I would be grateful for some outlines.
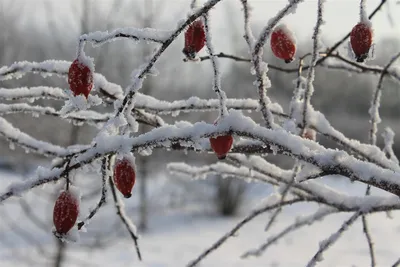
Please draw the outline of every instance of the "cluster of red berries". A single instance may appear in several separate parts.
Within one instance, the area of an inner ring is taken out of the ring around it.
[[[53,214],[53,220],[57,233],[62,235],[68,233],[71,228],[75,225],[79,212],[79,201],[72,193],[67,190],[61,193],[55,203]],[[293,61],[296,50],[296,42],[291,31],[282,25],[275,28],[271,35],[270,45],[274,55],[288,63]],[[68,81],[74,96],[83,94],[87,98],[93,86],[93,74],[88,66],[76,58],[70,66],[68,74]],[[358,62],[363,62],[367,57],[372,44],[372,40],[373,36],[371,27],[369,23],[359,22],[352,30],[350,36],[350,44]],[[116,188],[127,198],[131,197],[131,192],[135,183],[136,177],[134,167],[129,159],[125,158],[116,161],[114,168],[114,173],[113,177]],[[205,46],[206,36],[203,23],[200,19],[190,25],[185,33],[185,43],[183,52],[188,59],[195,60],[197,53]],[[213,137],[209,138],[210,144],[212,149],[220,160],[224,159],[231,148],[234,138],[230,135],[223,136]],[[302,137],[315,141],[315,131],[311,129],[307,129]]]
[[[288,63],[293,62],[296,51],[296,42],[293,34],[285,25],[280,25],[275,28],[271,35],[270,42],[271,49],[274,55]],[[68,76],[68,80],[71,90],[75,96],[83,94],[87,98],[93,87],[93,74],[89,67],[83,62],[77,58],[74,60],[69,69]],[[363,62],[367,57],[373,41],[373,35],[371,25],[367,22],[359,22],[352,30],[350,36],[350,43],[353,51],[356,57],[357,62]],[[205,45],[206,39],[206,35],[203,23],[200,19],[191,23],[185,33],[185,40],[184,47],[182,51],[188,60],[195,60],[197,53],[201,51]]]
[[[55,203],[53,210],[53,221],[56,231],[56,236],[62,236],[67,234],[74,226],[77,220],[79,212],[79,201],[76,195],[69,190],[64,190],[58,197]],[[113,180],[116,187],[122,194],[126,199],[132,196],[131,192],[136,180],[136,176],[135,169],[133,165],[130,160],[126,158],[122,158],[117,160],[114,166]]]
[[[296,41],[292,32],[283,24],[276,27],[271,34],[270,43],[271,49],[274,55],[278,58],[282,59],[287,63],[294,61],[294,56],[296,52]],[[352,30],[350,36],[350,43],[357,62],[363,62],[367,57],[373,41],[373,35],[371,25],[367,22],[359,22]],[[205,45],[206,36],[203,24],[201,20],[197,20],[190,25],[189,26],[185,33],[185,43],[183,51],[188,60],[194,60],[197,54]]]

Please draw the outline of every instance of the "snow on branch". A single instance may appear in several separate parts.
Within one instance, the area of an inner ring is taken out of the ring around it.
[[[376,90],[374,91],[369,111],[370,117],[371,127],[369,136],[371,145],[375,145],[376,143],[376,134],[378,130],[378,124],[381,120],[379,114],[380,101],[383,88],[382,89],[383,84],[383,80],[386,72],[399,57],[400,59],[400,52],[393,57],[391,59],[382,72],[381,76],[380,76]]]
[[[235,236],[238,231],[245,225],[250,222],[255,218],[260,215],[264,213],[275,209],[281,206],[286,206],[294,204],[301,201],[305,201],[307,199],[296,198],[285,201],[281,203],[277,203],[278,201],[273,198],[266,203],[262,208],[256,209],[250,214],[242,220],[234,227],[228,232],[219,239],[211,246],[208,248],[195,259],[188,263],[185,267],[194,267],[198,265],[201,261],[211,253],[217,249],[229,239],[230,237]]]
[[[97,46],[99,46],[108,42],[114,41],[117,39],[131,39],[135,41],[142,41],[153,42],[162,44],[171,36],[172,32],[170,31],[164,31],[156,29],[150,28],[136,28],[128,27],[126,28],[121,28],[114,30],[110,33],[107,31],[103,32],[99,31],[86,34],[83,34],[79,39],[80,42],[90,42]]]
[[[340,70],[348,72],[359,73],[366,73],[381,74],[384,68],[377,66],[366,65],[351,61],[351,60],[343,56],[338,52],[327,54],[329,53],[325,52],[320,54],[320,58],[326,59],[330,58],[328,62],[317,61],[316,66],[321,66],[330,69]],[[215,55],[216,57],[221,58],[229,59],[240,62],[251,62],[251,58],[246,58],[234,55],[227,54],[222,52]],[[288,68],[270,64],[269,63],[267,68],[287,73],[292,73],[297,72],[298,68]],[[386,70],[386,74],[399,81],[400,79],[400,72],[395,69]],[[211,58],[208,56],[199,57],[199,61],[205,61]],[[303,68],[304,70],[308,70],[311,66],[306,64]],[[188,61],[185,58],[184,61]]]
[[[33,101],[40,98],[60,100],[68,100],[68,96],[65,93],[63,89],[55,87],[40,86],[38,87],[33,87],[27,88],[29,87],[14,88],[10,89],[0,88],[0,99],[9,100],[16,100],[25,99]]]
[[[267,75],[268,67],[267,63],[262,61],[262,55],[263,47],[265,43],[267,38],[272,30],[283,17],[293,8],[300,2],[303,0],[294,0],[284,7],[275,17],[270,20],[268,24],[263,30],[255,44],[253,42],[250,28],[249,23],[249,9],[247,1],[242,1],[244,15],[245,27],[245,39],[248,44],[252,59],[253,66],[256,76],[256,86],[258,87],[259,101],[261,109],[261,112],[265,121],[267,128],[274,128],[277,126],[274,122],[273,116],[269,108],[271,101],[267,95],[267,88],[271,87],[271,83]]]
[[[204,25],[206,36],[206,44],[207,48],[212,64],[214,74],[213,83],[213,88],[219,99],[219,104],[220,116],[223,117],[228,114],[228,111],[226,105],[226,101],[227,97],[225,91],[222,90],[221,79],[221,72],[219,63],[218,59],[214,54],[214,48],[212,42],[212,37],[210,31],[210,22],[209,15],[210,14],[206,13],[203,15],[204,21]]]
[[[0,104],[0,115],[6,114],[19,113],[31,113],[35,117],[39,116],[39,114],[52,116],[70,120],[76,123],[86,123],[90,125],[95,125],[95,126],[99,123],[104,123],[109,119],[112,114],[103,113],[99,113],[94,111],[88,110],[81,110],[76,112],[72,112],[65,115],[51,107],[35,106],[23,103],[19,103],[17,104]]]
[[[232,111],[217,126],[201,122],[196,123],[192,125],[182,124],[162,126],[144,134],[131,138],[124,136],[99,136],[94,140],[96,144],[75,157],[71,161],[71,165],[60,172],[65,174],[74,169],[80,168],[96,159],[113,153],[120,152],[135,151],[140,148],[150,148],[158,146],[171,147],[173,142],[180,142],[200,148],[198,143],[204,138],[228,134],[249,138],[263,142],[266,145],[273,148],[276,152],[288,155],[311,164],[321,169],[327,175],[338,174],[379,188],[396,195],[400,195],[400,173],[385,169],[370,163],[356,159],[345,152],[326,148],[312,141],[293,135],[282,129],[271,130],[258,125],[249,118],[244,116],[239,111]],[[24,191],[30,188],[30,184],[35,186],[43,184],[49,179],[59,179],[56,177],[42,177],[37,180],[28,181],[23,187]],[[10,193],[6,193],[0,196],[0,203],[12,195],[4,196]]]
[[[118,117],[129,105],[136,93],[140,89],[143,80],[146,76],[152,69],[154,65],[161,55],[173,42],[184,29],[191,23],[201,16],[208,12],[214,6],[222,0],[208,0],[199,10],[195,12],[186,19],[185,22],[179,24],[176,30],[172,31],[172,33],[169,38],[165,40],[159,49],[158,49],[147,63],[139,69],[134,71],[133,79],[131,83],[126,90],[126,94],[123,100],[121,106],[117,109],[115,117]]]
[[[312,38],[313,40],[313,44],[311,56],[312,56],[310,64],[310,68],[308,70],[306,84],[305,82],[303,109],[303,118],[302,122],[303,126],[301,133],[303,136],[308,125],[308,121],[307,116],[308,110],[311,105],[310,101],[314,91],[313,82],[315,78],[315,69],[318,58],[318,54],[320,43],[320,28],[323,23],[324,4],[326,0],[318,0],[318,4],[317,19],[316,26],[315,26]]]
[[[398,164],[394,163],[387,159],[382,151],[377,147],[361,143],[357,140],[348,138],[332,126],[322,113],[314,110],[310,106],[308,117],[309,128],[310,127],[318,132],[331,139],[351,152],[364,159],[374,163],[382,167],[400,171]],[[150,96],[138,94],[135,103],[136,108],[145,110],[149,112],[160,114],[166,114],[179,115],[179,112],[187,112],[206,111],[217,110],[219,107],[219,101],[215,99],[206,100],[196,97],[192,97],[186,100],[178,100],[171,102],[159,100]],[[249,110],[258,110],[259,106],[258,100],[250,99],[227,99],[226,104],[228,109]],[[278,103],[274,103],[269,106],[273,114],[282,118],[288,118],[289,116],[283,112],[282,108]],[[297,102],[298,107],[295,107],[296,110],[301,110],[302,102]],[[301,122],[301,116],[297,116],[296,120]],[[302,127],[301,123],[298,127]]]
[[[67,155],[75,153],[84,149],[89,147],[87,146],[80,146],[76,145],[66,148],[61,147],[50,143],[38,140],[25,133],[21,131],[6,120],[0,116],[0,135],[10,142],[18,145],[30,151],[47,156],[52,156],[63,157]]]
[[[399,161],[395,154],[393,150],[394,140],[395,133],[393,131],[390,127],[386,127],[383,133],[382,132],[382,136],[384,140],[384,147],[383,152],[388,156],[386,157],[394,162],[394,163],[399,164]]]
[[[47,60],[42,62],[31,62],[25,61],[17,62],[9,66],[4,66],[0,68],[0,81],[8,80],[13,79],[18,79],[29,73],[34,73],[41,74],[44,78],[54,75],[61,77],[67,77],[69,68],[72,62],[67,61],[55,60]],[[123,92],[122,87],[118,85],[107,81],[105,77],[98,73],[94,73],[94,87],[99,89],[100,92],[107,94],[107,96],[112,97],[116,99],[121,99],[123,96]]]
[[[266,242],[256,249],[250,250],[244,253],[240,258],[247,258],[251,256],[257,257],[262,255],[270,246],[275,244],[287,235],[295,231],[300,229],[305,226],[310,226],[328,216],[338,212],[337,209],[329,207],[322,207],[316,212],[308,216],[305,216],[301,218],[296,218],[295,222],[291,224],[278,233],[268,238]]]
[[[323,241],[320,242],[320,247],[316,254],[311,259],[306,266],[308,267],[312,267],[316,266],[317,262],[321,262],[323,259],[323,253],[339,239],[343,234],[359,217],[362,213],[360,212],[355,212],[349,219],[344,222],[340,228],[327,239]]]
[[[106,204],[107,190],[107,183],[109,179],[112,179],[112,175],[109,173],[111,172],[110,167],[111,166],[110,161],[111,156],[107,156],[102,159],[102,165],[101,169],[102,175],[102,184],[101,195],[100,199],[95,208],[91,210],[88,216],[82,221],[77,224],[78,230],[81,230],[83,226],[89,223],[90,219],[94,217],[94,216],[103,205]]]

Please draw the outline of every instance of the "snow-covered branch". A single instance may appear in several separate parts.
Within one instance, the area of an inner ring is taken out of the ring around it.
[[[369,111],[370,117],[371,126],[369,138],[370,138],[370,143],[373,145],[377,144],[376,143],[376,134],[378,130],[377,128],[378,122],[379,124],[381,120],[379,114],[380,100],[381,98],[383,82],[386,72],[392,65],[400,56],[400,52],[393,57],[391,59],[382,72],[380,77],[378,83],[376,90],[374,91]]]
[[[109,179],[112,179],[110,166],[111,168],[111,158],[112,157],[108,156],[102,159],[102,170],[101,168],[102,176],[102,184],[101,195],[100,199],[95,208],[91,210],[88,216],[82,221],[77,224],[78,230],[81,230],[81,228],[88,224],[90,219],[94,216],[103,205],[106,204],[107,198],[106,200],[107,194],[107,183]]]
[[[213,88],[218,97],[219,101],[219,105],[220,115],[222,117],[226,116],[228,112],[226,105],[226,99],[227,97],[225,91],[222,90],[221,79],[221,72],[219,63],[218,59],[215,55],[214,48],[212,43],[212,39],[210,31],[210,22],[209,15],[210,14],[206,13],[203,15],[204,21],[204,25],[206,36],[206,44],[207,48],[212,64],[214,74],[213,83]]]
[[[305,216],[300,218],[296,218],[295,222],[291,224],[278,233],[268,238],[266,242],[256,249],[250,250],[244,253],[241,257],[246,258],[252,256],[259,256],[267,250],[270,246],[275,244],[284,237],[289,234],[295,231],[300,229],[305,226],[311,226],[316,222],[321,220],[329,215],[333,214],[338,212],[337,209],[329,207],[323,207],[316,212],[308,216]]]
[[[115,116],[117,117],[129,106],[132,99],[140,88],[143,80],[146,76],[152,69],[154,65],[158,60],[163,52],[169,47],[181,32],[191,23],[201,16],[208,12],[214,6],[222,0],[209,0],[197,11],[187,18],[185,22],[179,24],[176,30],[166,39],[158,50],[154,54],[147,64],[146,64],[137,71],[137,74],[133,75],[133,79],[131,83],[126,90],[126,94],[123,100],[121,105],[118,109]]]
[[[202,149],[198,142],[203,138],[207,138],[219,135],[231,134],[260,141],[275,151],[293,157],[311,164],[317,167],[327,175],[338,174],[379,188],[396,195],[400,195],[400,173],[385,169],[368,162],[359,160],[343,151],[328,149],[312,141],[293,135],[282,129],[271,130],[258,125],[249,118],[236,111],[232,111],[216,126],[201,122],[190,125],[182,124],[162,126],[151,131],[133,138],[122,136],[99,136],[94,140],[96,145],[73,158],[70,167],[66,169],[55,169],[48,175],[26,182],[20,187],[22,192],[52,180],[58,180],[59,176],[85,165],[98,158],[117,152],[132,151],[145,147],[150,148],[160,145],[170,147],[172,142],[184,142]],[[0,202],[16,194],[13,190],[0,196]]]
[[[317,15],[318,13],[316,25],[312,36],[313,42],[313,46],[311,56],[310,68],[308,70],[305,86],[304,93],[303,113],[303,117],[302,121],[303,127],[301,133],[302,136],[305,132],[305,131],[308,126],[308,111],[311,105],[310,101],[314,91],[313,83],[315,76],[315,69],[318,58],[318,52],[320,44],[320,28],[323,23],[323,18],[324,6],[325,0],[318,0],[318,8]]]
[[[305,201],[306,199],[295,198],[281,203],[277,203],[273,198],[265,204],[265,206],[255,210],[250,214],[242,220],[233,228],[214,243],[213,245],[208,248],[195,259],[188,263],[185,267],[194,267],[206,257],[211,253],[217,249],[223,244],[231,237],[235,235],[242,227],[251,221],[258,216],[264,213],[275,209],[281,206],[285,206],[294,204],[301,201]]]
[[[83,34],[79,39],[80,42],[90,42],[97,46],[120,39],[131,39],[135,41],[142,41],[153,42],[162,44],[171,36],[172,32],[170,31],[164,31],[151,28],[142,28],[142,29],[127,27],[129,28],[122,28],[114,30],[109,33],[108,31],[102,32],[99,31],[91,33]]]
[[[345,221],[339,229],[328,238],[325,240],[320,242],[320,247],[316,254],[312,257],[312,259],[308,262],[307,267],[312,267],[316,266],[317,262],[319,262],[323,260],[323,253],[338,240],[349,227],[358,219],[361,214],[361,212],[355,212],[349,219]]]

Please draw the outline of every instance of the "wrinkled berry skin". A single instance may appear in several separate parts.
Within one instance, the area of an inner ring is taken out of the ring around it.
[[[359,23],[355,26],[354,26],[351,32],[350,37],[350,43],[353,51],[356,57],[356,61],[359,62],[364,62],[367,57],[373,41],[373,35],[372,30],[370,26],[364,23]]]
[[[88,66],[85,65],[77,59],[75,59],[71,65],[69,69],[68,76],[68,81],[70,88],[74,95],[75,96],[83,94],[87,99],[89,97],[88,96],[93,87],[93,74]]]
[[[293,61],[294,60],[294,56],[296,52],[296,45],[291,39],[283,30],[279,29],[278,29],[274,31],[273,31],[271,35],[270,43],[271,49],[274,55],[279,58],[284,60],[286,62],[284,63],[289,63]]]
[[[124,158],[124,159],[117,160],[114,170],[114,182],[117,189],[123,194],[125,198],[130,198],[132,194],[131,193],[132,190],[135,183],[136,177],[135,171],[130,161],[129,160]]]
[[[227,136],[219,136],[215,138],[212,137],[209,139],[211,147],[216,154],[219,160],[221,160],[225,159],[227,154],[231,148],[231,147],[233,143],[233,137],[229,135],[225,135]]]
[[[184,48],[182,52],[184,53],[187,58],[192,60],[195,59],[196,55],[205,45],[206,37],[203,22],[200,20],[196,20],[198,21],[193,22],[188,28],[185,33],[185,43]]]
[[[53,211],[53,222],[57,233],[61,234],[65,234],[74,226],[78,216],[79,212],[79,203],[75,196],[68,191],[63,191],[56,200]]]

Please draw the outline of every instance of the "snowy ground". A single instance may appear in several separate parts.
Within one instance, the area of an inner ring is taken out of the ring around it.
[[[184,266],[200,254],[244,217],[251,210],[245,208],[241,215],[234,218],[222,218],[210,213],[190,211],[181,211],[153,214],[149,232],[141,234],[140,245],[144,259],[143,263],[139,264],[132,242],[128,237],[112,238],[109,247],[93,250],[81,249],[81,243],[71,244],[67,256],[72,257],[73,261],[69,261],[63,266],[137,266],[160,267],[169,266],[173,267]],[[317,250],[320,242],[339,228],[341,224],[350,214],[333,215],[310,227],[308,226],[288,236],[272,247],[259,258],[240,259],[240,255],[264,242],[267,238],[295,220],[297,216],[309,214],[317,208],[313,205],[297,204],[289,208],[281,215],[280,220],[269,233],[263,231],[269,214],[262,215],[241,229],[238,235],[230,239],[202,262],[200,266],[213,266],[230,267],[247,266],[256,267],[260,266],[283,267],[304,266]],[[9,217],[6,224],[6,215],[10,216],[18,226],[30,236],[34,236],[43,246],[44,250],[53,248],[55,243],[50,231],[36,231],[32,224],[26,221],[19,209],[16,200],[0,205],[0,267],[35,265],[21,258],[26,256],[34,259],[38,266],[49,266],[38,251],[38,246],[16,236],[9,228]],[[324,261],[320,262],[318,266],[369,266],[370,262],[360,220],[358,220],[324,256]],[[398,213],[393,213],[393,219],[388,219],[385,213],[369,216],[371,230],[375,243],[378,266],[390,266],[400,257],[400,250],[398,243],[400,229],[397,218],[400,218]],[[81,233],[81,241],[85,242],[85,235],[106,225],[112,225],[113,211],[110,206],[110,213],[106,210],[88,226],[88,233]],[[352,184],[343,180],[335,182],[325,181],[339,189],[358,194],[363,194],[364,186]],[[0,190],[3,191],[6,184],[4,177],[9,181],[12,175],[8,173],[0,173]],[[49,216],[48,207],[38,204],[38,209],[34,211],[40,216]],[[259,193],[250,203],[253,207],[261,199]],[[29,201],[36,201],[35,196],[28,193],[27,197]],[[118,232],[124,233],[122,228]]]

